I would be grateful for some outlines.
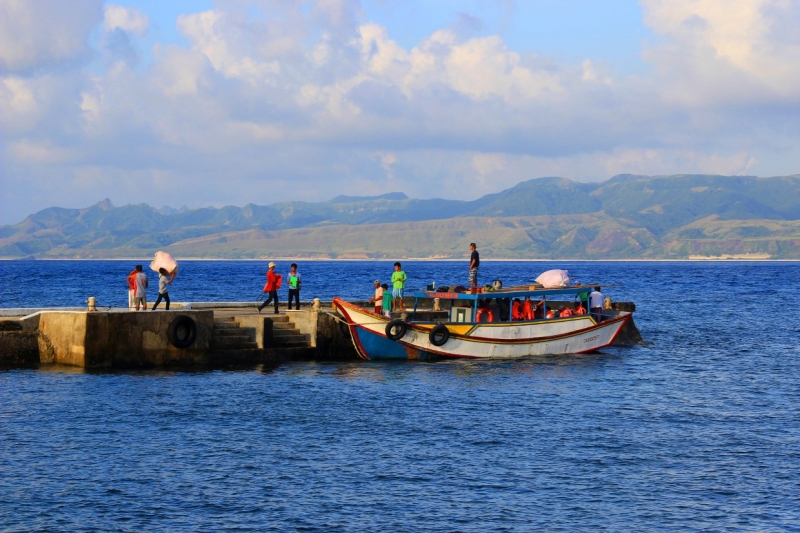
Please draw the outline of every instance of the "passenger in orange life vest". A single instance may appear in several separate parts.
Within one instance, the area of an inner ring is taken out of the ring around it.
[[[559,317],[571,317],[573,314],[572,310],[567,307],[565,307],[561,309],[559,313]]]
[[[581,301],[579,300],[575,302],[574,307],[573,315],[582,315],[586,314],[586,310],[583,306]]]
[[[523,311],[523,307],[521,301],[517,298],[513,300],[512,309],[512,321],[520,321],[524,319]]]
[[[548,309],[546,316],[547,319],[555,318],[555,312],[552,310],[554,309]]]
[[[528,297],[526,297],[523,306],[522,314],[524,320],[532,320],[534,312],[532,302]]]
[[[532,301],[527,297],[524,304],[523,313],[527,320],[531,320],[539,318],[543,318],[543,305],[547,298],[543,297],[539,302],[534,305]]]

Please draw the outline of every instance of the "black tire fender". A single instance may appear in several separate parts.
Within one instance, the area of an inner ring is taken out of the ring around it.
[[[447,327],[443,324],[439,324],[432,329],[429,333],[429,340],[431,344],[435,346],[440,347],[447,343],[450,337],[450,333]]]
[[[406,333],[408,329],[408,324],[400,319],[393,319],[386,325],[385,332],[387,338],[393,341],[400,340]]]
[[[170,343],[177,348],[182,349],[187,348],[195,342],[197,334],[197,327],[194,319],[186,315],[177,315],[169,324],[167,330],[167,336]]]

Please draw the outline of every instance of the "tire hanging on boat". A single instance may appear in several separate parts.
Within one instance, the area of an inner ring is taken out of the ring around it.
[[[429,340],[431,344],[435,346],[440,347],[447,343],[450,337],[450,333],[447,327],[443,324],[439,324],[432,329],[429,334]]]
[[[406,334],[408,327],[407,323],[399,319],[393,319],[386,325],[385,332],[387,338],[393,341],[399,340]]]

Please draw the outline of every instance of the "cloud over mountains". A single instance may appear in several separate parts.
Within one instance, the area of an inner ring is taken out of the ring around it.
[[[800,41],[794,28],[800,19],[799,0],[642,0],[642,22],[654,35],[640,46],[645,69],[634,75],[599,56],[568,62],[534,51],[513,50],[501,34],[484,35],[471,29],[481,21],[463,17],[426,35],[411,47],[398,44],[396,28],[369,20],[361,3],[355,0],[283,1],[218,1],[211,10],[183,13],[172,21],[183,40],[177,43],[152,38],[157,27],[147,10],[98,1],[0,0],[0,133],[2,137],[3,223],[19,222],[28,213],[52,204],[76,206],[106,195],[115,201],[194,206],[328,199],[338,194],[371,195],[399,189],[413,196],[472,199],[539,175],[556,175],[593,182],[618,173],[667,174],[683,172],[774,175],[795,173],[800,165]]]

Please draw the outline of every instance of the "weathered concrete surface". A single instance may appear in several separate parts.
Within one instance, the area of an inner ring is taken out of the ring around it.
[[[193,365],[206,363],[211,345],[211,334],[213,326],[213,311],[173,310],[168,311],[105,313],[87,313],[86,360],[86,367],[148,367],[166,365]],[[187,348],[181,349],[171,345],[167,336],[167,332],[170,322],[180,315],[188,316],[195,321],[197,332],[195,342]]]
[[[0,365],[39,364],[38,332],[32,331],[23,331],[23,325],[18,321],[0,321]]]
[[[272,333],[273,329],[272,320],[266,316],[257,314],[255,315],[245,315],[243,316],[235,315],[234,319],[242,328],[254,328],[255,332],[255,340],[259,349],[264,349],[270,346],[273,337]]]
[[[80,312],[42,312],[38,314],[40,358],[50,362],[87,367],[85,359],[86,347],[86,313]]]
[[[301,311],[290,313],[290,318],[301,332],[311,335],[311,344],[316,350],[316,357],[320,359],[333,360],[350,360],[359,358],[354,346],[348,329],[343,324],[335,313],[326,311]]]
[[[38,314],[39,345],[40,361],[72,365],[87,368],[148,367],[164,365],[187,365],[202,364],[207,361],[213,324],[213,311],[170,311],[149,312],[44,312]],[[170,344],[167,335],[167,329],[171,321],[179,315],[190,316],[195,322],[197,329],[196,339],[189,348],[179,349]]]

